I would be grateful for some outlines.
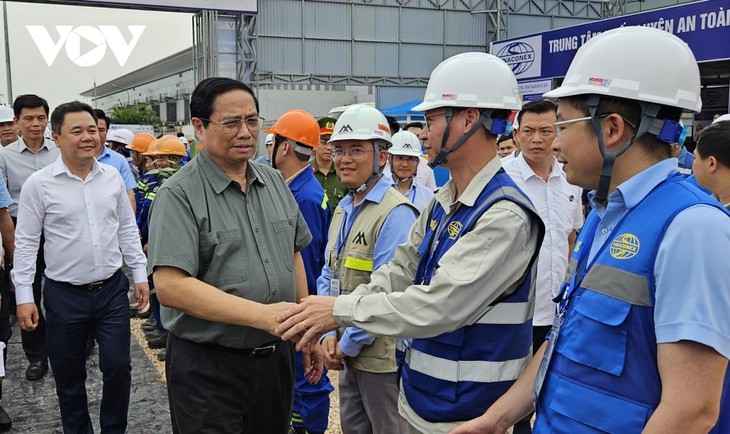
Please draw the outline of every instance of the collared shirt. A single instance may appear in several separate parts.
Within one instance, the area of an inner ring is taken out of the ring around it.
[[[330,169],[326,175],[320,171],[315,159],[313,159],[311,163],[315,177],[323,188],[328,197],[330,207],[333,212],[339,202],[348,192],[346,188],[339,179],[336,174],[334,162],[331,164]]]
[[[535,311],[533,319],[533,326],[552,325],[557,305],[552,301],[564,279],[569,259],[568,235],[583,226],[583,218],[581,198],[582,189],[568,183],[561,164],[553,157],[547,182],[534,172],[521,152],[517,157],[503,164],[505,171],[523,192],[528,196],[545,225],[546,233],[539,253],[535,294]]]
[[[45,139],[43,144],[37,153],[33,153],[27,146],[21,137],[18,141],[12,143],[0,151],[0,173],[6,182],[8,191],[13,201],[12,205],[7,208],[11,216],[17,217],[18,204],[21,188],[30,175],[43,168],[55,162],[60,153],[59,149],[53,141]]]
[[[112,166],[119,172],[123,179],[126,190],[132,190],[137,188],[137,182],[129,166],[129,164],[125,157],[118,153],[109,149],[105,146],[102,146],[103,150],[101,155],[96,158],[98,162]]]
[[[396,247],[406,241],[408,232],[417,216],[414,210],[409,206],[402,204],[393,209],[384,221],[375,243],[373,254],[373,270],[376,270],[390,261],[393,257]],[[344,233],[348,234],[360,211],[365,203],[380,204],[387,190],[393,187],[389,184],[392,180],[388,177],[382,176],[378,181],[367,193],[365,197],[356,207],[353,202],[353,195],[349,194],[339,202],[339,206],[343,209],[344,213],[342,221],[345,226]],[[341,350],[350,357],[355,357],[360,353],[362,346],[371,344],[375,338],[360,330],[350,327],[345,330],[340,341]],[[325,263],[321,275],[317,282],[319,295],[330,295],[330,267]]]
[[[656,295],[654,319],[657,343],[669,343],[687,340],[701,343],[714,349],[725,357],[730,359],[730,323],[727,319],[727,314],[730,310],[730,281],[727,277],[727,253],[730,249],[730,226],[727,218],[720,210],[704,205],[696,205],[681,211],[668,227],[658,249],[654,269]],[[633,208],[661,182],[678,170],[676,159],[670,158],[657,163],[622,183],[608,197],[607,206],[596,202],[592,192],[589,196],[595,211],[601,219],[596,231],[589,257],[589,264],[602,244],[608,241],[614,228],[628,211]],[[688,258],[695,258],[688,268]]]
[[[420,258],[418,249],[422,242],[430,214],[429,210],[424,210],[410,231],[407,242],[397,248],[393,260],[372,273],[370,284],[360,286],[351,294],[337,297],[332,313],[339,324],[352,324],[372,334],[420,338],[432,337],[474,322],[491,308],[490,304],[519,281],[537,248],[538,230],[526,211],[511,201],[503,200],[492,205],[478,220],[473,229],[458,240],[440,259],[439,268],[428,285],[414,285],[413,281]],[[453,179],[435,194],[435,198],[450,216],[461,205],[473,206],[482,190],[501,166],[499,158],[495,157],[475,175],[459,198],[455,200],[456,188]],[[401,390],[398,409],[411,425],[424,432],[434,432],[434,425],[422,419],[410,408]],[[444,428],[454,427],[455,423]]]
[[[17,304],[34,302],[32,286],[36,270],[36,261],[41,233],[45,236],[46,277],[54,280],[79,285],[107,279],[122,266],[123,259],[132,270],[134,283],[146,282],[146,259],[142,251],[134,216],[121,177],[113,168],[94,162],[91,172],[83,180],[71,172],[59,156],[55,162],[30,176],[26,182],[21,194],[15,238],[16,246],[12,278],[16,286]]]
[[[420,157],[418,161],[418,165],[415,179],[420,185],[424,186],[434,192],[437,188],[434,171],[428,164],[427,159]],[[383,171],[384,176],[389,177],[392,175],[390,164],[387,164]]]
[[[421,213],[430,202],[434,195],[433,191],[419,183],[414,179],[410,187],[405,194],[406,197]],[[397,184],[393,179],[391,173],[391,186],[397,190],[398,189]]]
[[[157,193],[150,214],[148,274],[152,274],[155,267],[168,266],[177,268],[201,281],[233,295],[260,303],[296,302],[296,283],[293,264],[294,253],[304,248],[311,240],[310,232],[293,196],[280,173],[269,167],[254,163],[247,165],[246,175],[247,191],[243,192],[239,183],[231,180],[203,148],[200,154],[165,182]],[[164,326],[178,337],[200,343],[213,343],[232,348],[254,348],[276,339],[262,330],[200,319],[177,310],[163,306],[161,313]]]

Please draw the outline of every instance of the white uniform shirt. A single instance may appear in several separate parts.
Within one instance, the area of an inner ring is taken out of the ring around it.
[[[556,304],[551,301],[564,279],[569,257],[568,236],[574,229],[582,228],[583,220],[581,199],[582,189],[568,183],[561,164],[553,157],[552,169],[547,182],[534,173],[522,153],[513,159],[503,163],[504,170],[531,200],[537,212],[545,224],[545,235],[538,259],[535,310],[533,320],[533,326],[542,326],[551,325],[556,311]]]
[[[60,156],[55,162],[33,174],[26,180],[20,195],[15,242],[16,246],[12,279],[16,286],[17,304],[34,302],[32,286],[36,270],[36,260],[41,232],[45,235],[46,276],[51,279],[78,285],[91,283],[109,278],[121,267],[123,258],[132,270],[134,283],[147,282],[146,259],[143,253],[134,216],[122,178],[115,168],[93,161],[93,168],[84,180],[72,174]]]

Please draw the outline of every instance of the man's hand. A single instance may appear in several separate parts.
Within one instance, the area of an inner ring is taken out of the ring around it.
[[[137,302],[137,310],[142,312],[147,305],[149,301],[149,286],[147,282],[140,283],[134,284],[135,293],[135,297]]]
[[[508,431],[499,427],[494,423],[488,419],[487,415],[482,415],[463,424],[449,431],[448,434],[504,434]]]
[[[344,369],[343,359],[344,360],[346,356],[341,350],[336,337],[332,335],[328,335],[322,339],[321,343],[324,354],[325,363],[328,368],[334,370],[340,370]]]
[[[310,384],[316,384],[323,373],[323,354],[321,346],[315,342],[315,343],[306,345],[303,351],[301,351],[303,358],[304,374]]]
[[[279,335],[274,331],[279,325],[278,317],[284,314],[297,305],[290,302],[280,302],[276,303],[260,305],[262,310],[260,317],[255,326],[257,328],[273,335]],[[300,336],[296,335],[291,340],[298,343]],[[298,347],[296,351],[301,351]]]
[[[335,330],[339,327],[333,316],[333,308],[335,301],[335,297],[327,296],[311,296],[304,298],[301,302],[284,313],[276,317],[276,320],[281,323],[275,330],[276,334],[282,337],[283,340],[295,340],[295,336],[302,335],[296,347],[297,351],[301,351],[304,346],[311,342],[317,342],[319,338],[324,332]]]
[[[31,331],[35,330],[38,325],[39,318],[39,314],[35,303],[32,302],[30,303],[17,304],[17,317],[18,323],[22,330],[27,331]]]

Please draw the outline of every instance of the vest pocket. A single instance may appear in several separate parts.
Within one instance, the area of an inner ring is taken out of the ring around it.
[[[549,411],[552,412],[550,431],[554,433],[616,433],[627,434],[640,433],[653,412],[650,408],[614,396],[609,394],[605,394],[558,377],[553,377],[551,381],[555,381],[555,392],[549,404]]]
[[[628,326],[627,318],[631,309],[631,304],[590,290],[584,290],[573,299],[572,311],[568,315],[557,343],[556,351],[573,361],[618,376],[623,372],[627,346]]]

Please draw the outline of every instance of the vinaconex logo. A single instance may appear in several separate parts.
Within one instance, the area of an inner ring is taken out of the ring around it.
[[[528,70],[535,60],[535,51],[529,44],[522,42],[514,42],[502,48],[497,54],[512,70],[515,75],[518,75]]]
[[[131,37],[128,43],[118,27],[109,25],[91,26],[72,26],[64,25],[54,26],[58,37],[55,41],[45,26],[37,25],[28,25],[26,28],[48,66],[52,66],[61,50],[65,46],[66,56],[75,64],[82,67],[88,67],[96,65],[104,59],[108,47],[120,66],[124,66],[147,26],[137,25],[126,26]]]

